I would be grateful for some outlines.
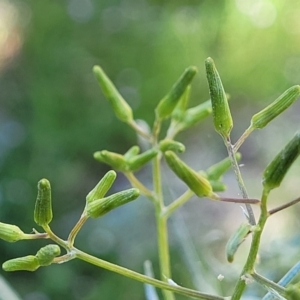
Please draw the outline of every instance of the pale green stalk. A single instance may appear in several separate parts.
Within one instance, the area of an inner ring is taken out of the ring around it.
[[[152,202],[154,201],[154,197],[152,192],[140,182],[132,172],[127,172],[123,174],[127,177],[127,178],[133,187],[138,188],[143,195],[149,198]]]
[[[259,220],[257,225],[257,229],[253,231],[253,236],[251,245],[248,257],[234,290],[231,300],[240,300],[246,286],[245,279],[242,277],[248,274],[252,275],[254,272],[254,267],[256,260],[260,243],[261,236],[266,222],[269,215],[267,209],[267,200],[269,192],[264,189],[263,192],[261,202],[261,212]]]
[[[242,196],[245,199],[249,199],[248,194],[244,183],[242,177],[235,155],[230,139],[229,137],[228,139],[224,139],[224,142],[226,146],[229,155],[235,175],[236,175],[236,179],[238,183]],[[249,221],[251,225],[255,225],[256,223],[255,217],[252,209],[250,204],[245,204],[248,213],[249,219]]]
[[[276,291],[280,294],[284,295],[285,291],[285,288],[268,279],[254,271],[251,275],[257,282],[267,287],[271,288]]]
[[[85,213],[83,213],[80,218],[79,220],[73,228],[70,233],[68,239],[68,243],[70,247],[72,247],[74,243],[76,237],[78,233],[86,221],[87,221],[88,217]]]
[[[117,265],[113,264],[90,255],[75,248],[71,249],[77,258],[94,265],[130,278],[144,283],[150,284],[164,290],[166,290],[197,299],[216,300],[224,300],[226,298],[203,293],[193,290],[179,286],[175,284],[170,284],[147,276],[133,271]]]
[[[165,208],[163,215],[165,215],[167,218],[174,213],[175,209],[176,210],[185,203],[193,196],[196,195],[189,189],[174,201]]]
[[[157,228],[158,247],[159,257],[160,266],[161,280],[166,281],[171,277],[171,272],[169,250],[168,236],[167,217],[163,213],[165,208],[163,199],[162,190],[161,180],[160,157],[158,156],[153,159],[153,182],[154,190],[156,198],[155,205],[155,209]],[[165,300],[175,300],[173,293],[167,291],[163,291]]]

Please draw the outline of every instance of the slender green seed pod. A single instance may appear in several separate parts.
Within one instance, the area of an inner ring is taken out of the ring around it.
[[[15,242],[23,239],[25,234],[24,233],[18,226],[4,223],[0,222],[0,239],[4,240],[8,242]]]
[[[50,182],[46,179],[41,179],[38,183],[38,193],[35,205],[34,216],[34,220],[37,224],[41,226],[48,225],[51,221],[53,216],[52,213],[52,208],[51,189]]]
[[[231,168],[231,161],[229,157],[228,157],[213,165],[205,171],[207,175],[209,180],[217,180],[226,172]],[[235,154],[235,157],[237,161],[240,161],[241,157],[241,155],[239,152]]]
[[[178,80],[173,86],[169,92],[159,103],[155,110],[156,116],[157,118],[161,120],[166,118],[170,116],[181,98],[183,94],[191,82],[197,71],[196,67],[190,66],[192,67],[187,68],[182,75]]]
[[[238,228],[232,235],[229,239],[226,246],[226,253],[228,262],[233,262],[235,253],[240,245],[245,239],[250,232],[251,228],[251,225],[247,223],[242,223]]]
[[[43,247],[37,252],[36,257],[40,266],[47,266],[51,264],[53,262],[54,258],[60,255],[61,251],[59,246],[55,244],[50,244]]]
[[[136,171],[142,167],[155,157],[158,153],[158,150],[153,148],[152,148],[139,155],[133,157],[127,161],[129,170],[132,171]]]
[[[31,255],[27,255],[29,256],[21,257],[9,260],[3,263],[2,267],[4,271],[34,271],[38,269],[40,265],[39,264],[38,260],[35,256]]]
[[[123,171],[127,169],[127,165],[125,159],[123,155],[105,150],[101,151],[99,151],[94,153],[94,157],[96,160],[106,164],[114,168],[114,169]]]
[[[116,172],[112,170],[111,170],[107,172],[99,182],[89,193],[86,198],[87,203],[88,202],[91,202],[95,200],[103,198],[111,187],[115,180],[117,175],[116,176]]]
[[[114,194],[104,198],[96,200],[92,202],[87,204],[87,214],[89,217],[96,218],[101,216],[118,207],[136,199],[139,195],[140,194],[139,190],[135,188],[131,188]]]
[[[264,109],[253,116],[251,120],[251,127],[254,129],[261,129],[265,127],[266,125],[290,106],[299,98],[300,94],[300,87],[299,85],[295,85],[287,90],[281,95],[272,103]]]
[[[161,141],[160,140],[159,147],[162,152],[170,151],[168,150],[170,150],[174,152],[181,153],[183,153],[185,151],[185,147],[184,144],[181,143],[170,139],[165,139]]]
[[[181,97],[171,115],[172,119],[178,122],[181,120],[186,110],[187,105],[189,100],[191,88],[191,86],[189,85],[184,92]]]
[[[209,100],[201,104],[192,108],[186,110],[179,124],[180,131],[184,130],[193,126],[200,122],[210,115],[212,112],[212,108],[211,101]]]
[[[300,154],[300,131],[298,131],[293,138],[278,154],[271,162],[266,168],[263,174],[263,178],[262,182],[265,189],[267,190],[271,190],[275,188],[280,186],[281,183],[288,170]]]
[[[227,98],[222,83],[221,79],[215,66],[214,62],[211,58],[207,58],[205,62],[206,69],[206,73],[208,82],[211,99],[213,116],[215,129],[223,138],[228,138],[230,134],[231,130],[233,126],[233,123]]]
[[[137,145],[133,146],[124,154],[125,161],[126,160],[128,160],[133,157],[139,154],[140,150],[139,146],[135,146]]]
[[[122,121],[127,123],[131,123],[133,120],[133,115],[131,107],[128,104],[123,98],[117,90],[116,88],[111,81],[104,72],[100,66],[94,66],[93,71],[101,88],[104,95],[112,105],[115,115]]]
[[[164,155],[167,163],[176,175],[199,197],[211,196],[213,193],[212,186],[206,178],[202,176],[192,169],[181,160],[177,156],[174,152],[170,151],[166,151]]]

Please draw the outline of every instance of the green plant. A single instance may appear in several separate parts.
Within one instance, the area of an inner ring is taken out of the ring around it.
[[[238,149],[253,130],[262,128],[291,105],[300,95],[300,86],[291,87],[270,105],[252,117],[250,126],[235,144],[231,143],[230,135],[233,123],[226,95],[219,75],[212,59],[208,58],[205,63],[208,83],[211,99],[195,107],[187,109],[191,83],[198,70],[194,67],[187,68],[168,93],[158,104],[155,110],[155,120],[151,133],[142,129],[134,119],[132,110],[100,67],[94,66],[94,72],[104,94],[112,106],[117,118],[126,123],[149,143],[149,149],[140,154],[139,146],[133,146],[124,155],[105,150],[94,153],[94,159],[110,166],[125,175],[133,187],[108,196],[106,195],[116,179],[116,173],[112,170],[107,173],[87,196],[85,206],[79,219],[66,240],[62,239],[51,230],[52,212],[51,185],[47,179],[40,180],[38,184],[38,194],[34,211],[34,221],[44,229],[43,233],[36,231],[28,235],[15,225],[0,223],[0,239],[11,242],[27,239],[50,239],[56,244],[50,244],[42,248],[35,254],[8,260],[1,265],[5,271],[14,271],[21,270],[34,271],[43,266],[47,266],[53,263],[62,263],[77,258],[99,267],[112,271],[155,287],[163,289],[164,299],[170,300],[175,299],[175,293],[198,299],[241,299],[248,281],[254,280],[266,287],[273,294],[264,296],[264,300],[280,295],[289,299],[295,299],[299,293],[298,284],[286,287],[300,270],[300,264],[295,265],[282,280],[277,284],[255,272],[255,265],[262,233],[268,218],[279,211],[299,202],[300,198],[294,200],[272,210],[268,210],[267,203],[270,192],[280,185],[289,168],[300,153],[300,132],[285,146],[266,168],[263,175],[263,187],[261,199],[249,199],[240,171],[238,162],[241,158]],[[169,253],[168,232],[167,222],[172,213],[194,196],[209,198],[214,201],[244,203],[247,209],[246,220],[229,239],[226,249],[228,261],[232,262],[239,246],[248,236],[252,237],[248,258],[232,292],[227,291],[228,297],[219,296],[200,292],[177,285],[172,279]],[[114,209],[138,198],[140,193],[147,197],[154,204],[157,227],[157,233],[161,280],[153,278],[149,262],[145,264],[145,275],[130,270],[87,254],[74,246],[76,236],[88,218],[97,218]],[[212,112],[215,130],[220,134],[228,151],[228,157],[204,171],[195,171],[180,159],[177,154],[185,151],[185,146],[174,139],[178,133],[191,127],[210,115]],[[188,190],[170,204],[166,206],[162,191],[161,162],[163,158],[174,173],[187,185]],[[226,187],[222,181],[222,176],[231,166],[234,171],[243,198],[225,198],[216,193],[224,191]],[[153,179],[153,190],[149,189],[133,174],[148,163],[152,161]],[[166,136],[162,139],[161,124],[171,118]],[[257,223],[251,205],[259,205],[260,215]],[[67,252],[61,256],[61,248]]]

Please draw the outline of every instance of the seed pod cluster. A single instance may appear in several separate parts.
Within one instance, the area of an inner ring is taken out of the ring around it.
[[[52,213],[52,209],[51,188],[50,183],[47,179],[43,179],[38,182],[38,193],[35,206],[34,215],[34,220],[38,225],[43,226],[48,225],[51,221],[53,216]]]

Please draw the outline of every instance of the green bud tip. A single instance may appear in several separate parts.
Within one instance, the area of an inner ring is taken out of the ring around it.
[[[43,247],[37,252],[36,257],[40,266],[47,266],[51,264],[56,256],[60,255],[61,251],[59,246],[55,244],[50,244]]]
[[[37,224],[41,226],[48,225],[51,221],[53,216],[52,213],[52,209],[51,188],[50,183],[47,179],[43,179],[38,182],[38,192],[34,213],[34,219]]]
[[[0,222],[0,239],[4,240],[8,242],[15,242],[23,239],[25,234],[24,233],[19,227],[14,225],[3,223]]]

